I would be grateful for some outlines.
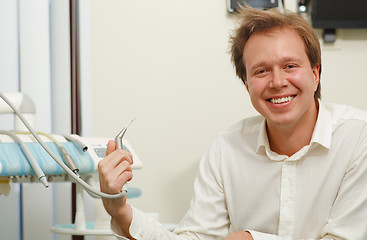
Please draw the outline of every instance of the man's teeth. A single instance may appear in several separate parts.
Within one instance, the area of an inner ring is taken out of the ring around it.
[[[291,101],[294,97],[295,96],[287,96],[289,97],[277,98],[272,98],[271,97],[270,102],[274,104],[279,104]]]

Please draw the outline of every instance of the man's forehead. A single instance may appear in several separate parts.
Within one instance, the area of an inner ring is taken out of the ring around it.
[[[259,46],[259,44],[265,44],[264,48],[273,44],[275,39],[278,38],[285,44],[287,44],[287,42],[298,42],[295,44],[300,44],[304,47],[303,49],[306,54],[305,44],[302,38],[298,32],[294,29],[289,27],[276,27],[265,30],[253,33],[247,41],[244,47],[243,51],[243,58],[245,58],[246,52],[251,50],[251,48],[255,48]]]
[[[273,27],[259,31],[257,31],[252,34],[251,35],[247,41],[248,43],[252,38],[261,36],[268,37],[279,35],[283,35],[285,33],[291,33],[299,37],[300,40],[302,40],[302,38],[298,32],[293,28],[288,26],[276,26],[278,27]],[[246,46],[247,42],[245,45]]]

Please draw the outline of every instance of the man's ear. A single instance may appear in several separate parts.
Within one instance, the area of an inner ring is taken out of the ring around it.
[[[242,77],[242,80],[245,85],[245,86],[247,90],[248,91],[249,91],[248,84],[248,83],[245,77]]]
[[[314,83],[315,88],[314,91],[316,91],[319,84],[320,78],[320,65],[317,65],[313,67]]]

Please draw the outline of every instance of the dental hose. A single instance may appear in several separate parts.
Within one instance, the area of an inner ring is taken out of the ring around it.
[[[50,156],[59,164],[62,169],[66,171],[69,175],[86,190],[93,194],[103,198],[115,199],[120,198],[126,196],[126,191],[122,191],[121,193],[117,194],[107,194],[99,191],[89,185],[74,173],[69,167],[65,165],[63,161],[56,156],[52,151],[43,141],[33,129],[26,120],[23,116],[7,97],[1,92],[0,91],[0,96],[13,110],[24,124],[29,131],[33,136]]]

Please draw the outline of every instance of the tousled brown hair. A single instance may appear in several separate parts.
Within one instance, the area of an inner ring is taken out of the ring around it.
[[[246,70],[243,55],[245,45],[252,34],[258,32],[263,32],[278,27],[287,27],[295,30],[304,41],[305,50],[311,65],[311,67],[319,66],[319,75],[321,78],[321,52],[319,40],[316,34],[309,23],[297,14],[289,11],[281,12],[275,8],[263,11],[255,9],[249,6],[244,6],[239,9],[238,15],[240,25],[234,32],[230,39],[231,47],[231,58],[235,68],[237,76],[245,83],[246,79]],[[319,80],[317,89],[313,95],[317,105],[319,99],[321,98],[321,85]]]

